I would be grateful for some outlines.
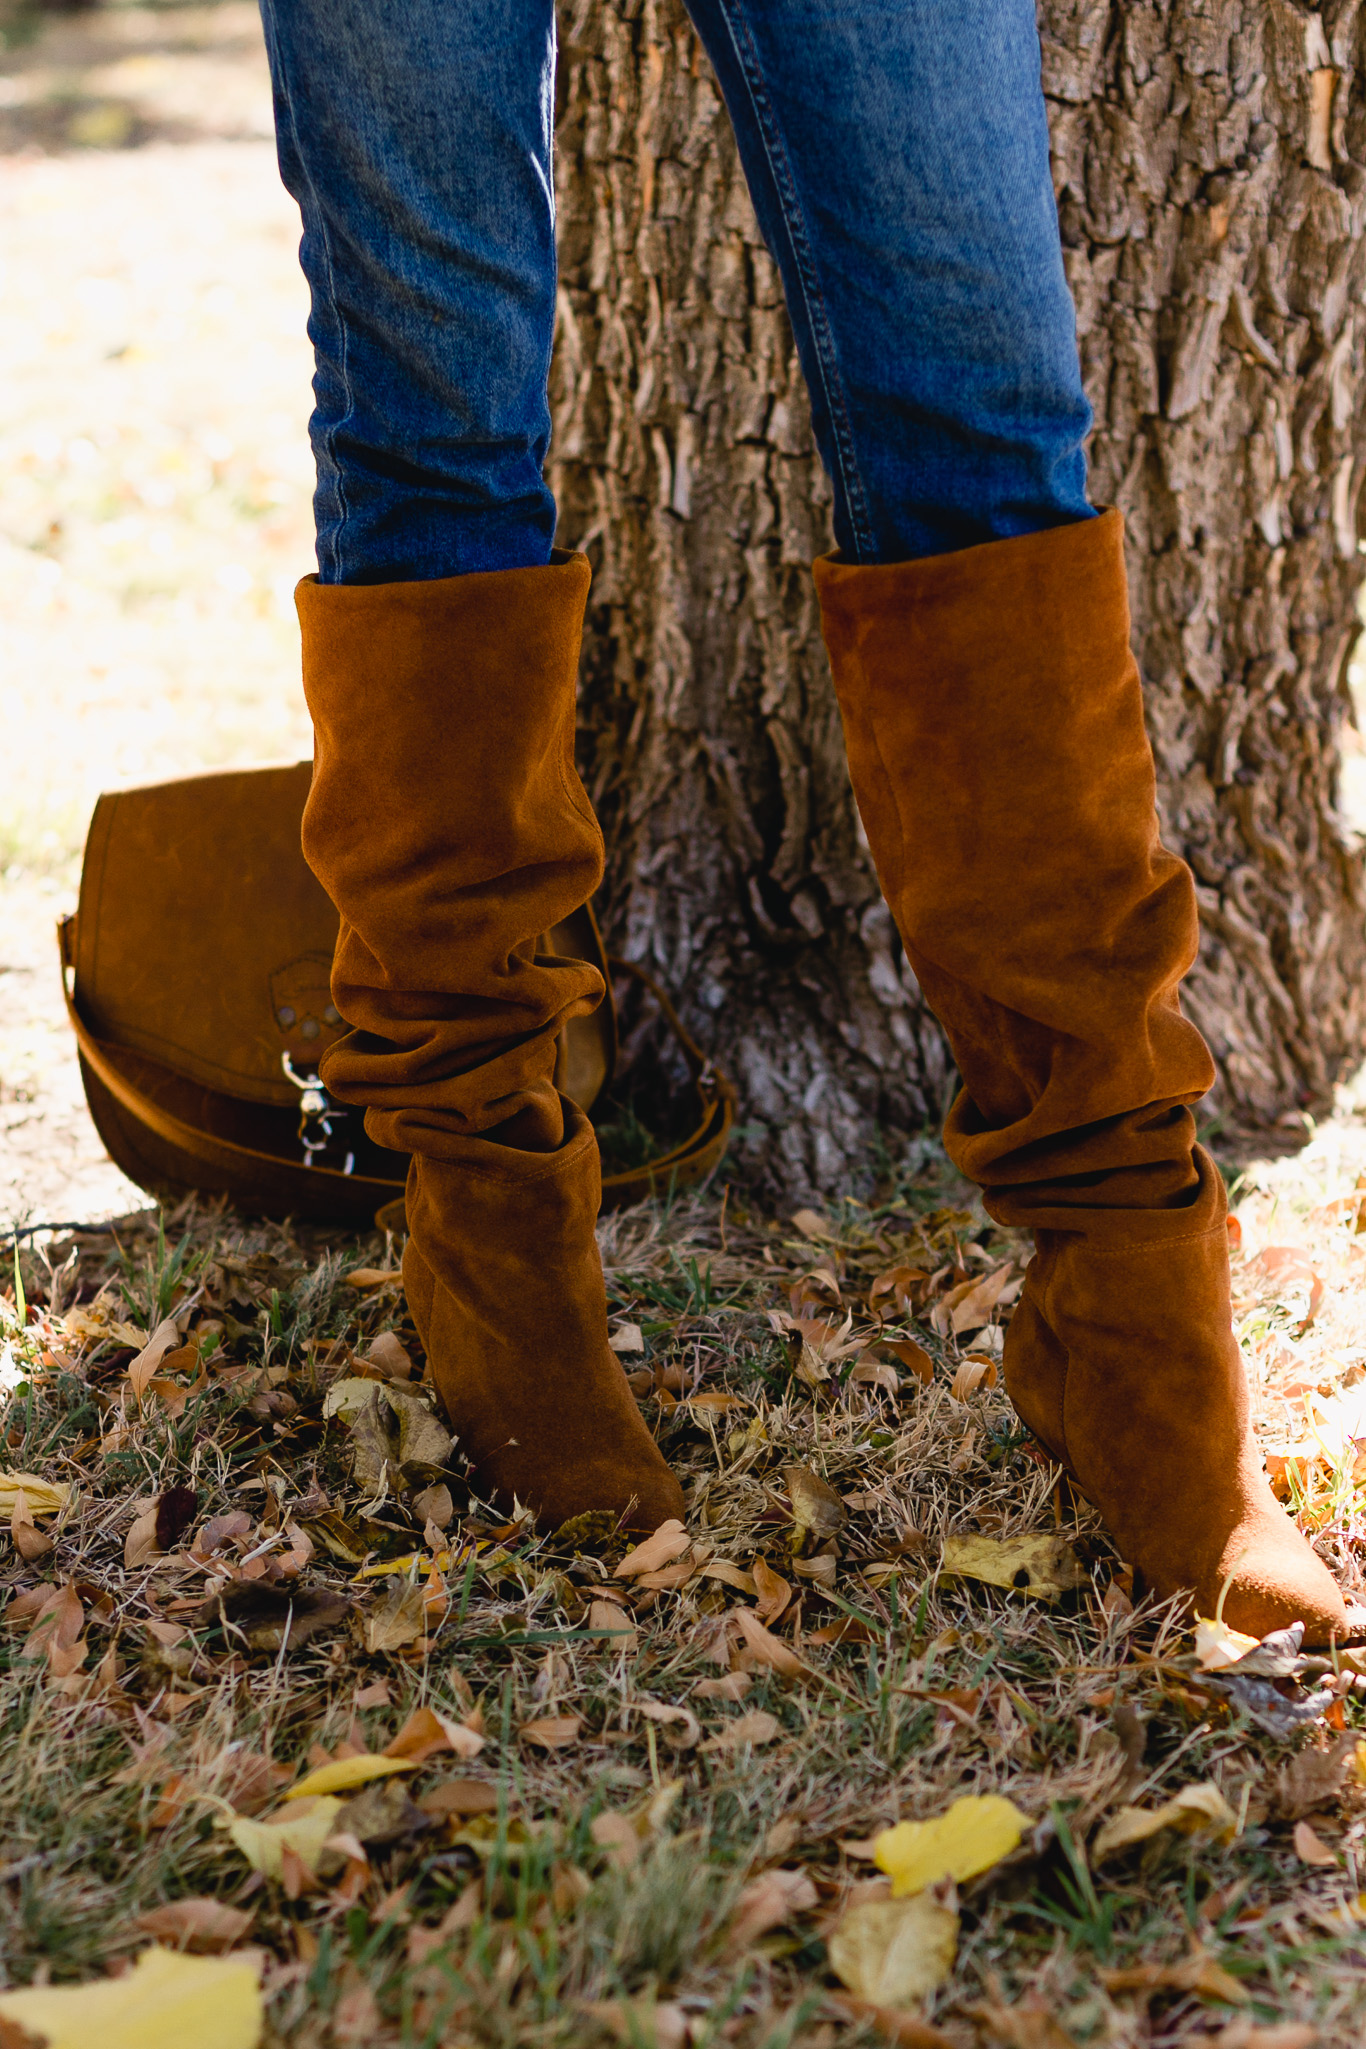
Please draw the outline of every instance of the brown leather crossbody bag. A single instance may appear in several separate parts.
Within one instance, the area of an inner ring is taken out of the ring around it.
[[[331,1003],[329,980],[338,916],[302,857],[299,834],[312,765],[218,772],[101,796],[87,838],[78,911],[58,925],[63,979],[90,1111],[111,1156],[132,1181],[164,1198],[194,1190],[224,1195],[249,1214],[400,1227],[408,1156],[378,1147],[364,1134],[362,1114],[331,1102],[318,1078],[318,1057],[347,1029]],[[571,1021],[557,1043],[556,1083],[599,1122],[604,1141],[603,1207],[614,1207],[702,1180],[721,1160],[733,1120],[733,1091],[686,1033],[663,992],[636,965],[605,957],[591,910],[587,907],[544,938],[544,950],[593,961],[605,975],[608,997],[591,1017]],[[630,1104],[615,1118],[611,1085],[618,1066],[618,1010],[613,991],[633,1013],[632,1042],[654,1047],[654,1068],[672,1090],[662,1119],[673,1139],[653,1142]],[[626,1129],[639,1161],[614,1161],[609,1143],[615,1129]]]

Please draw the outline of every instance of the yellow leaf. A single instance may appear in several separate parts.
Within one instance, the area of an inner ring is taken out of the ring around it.
[[[876,1865],[891,1878],[894,1898],[917,1893],[947,1876],[962,1881],[986,1870],[1016,1849],[1029,1824],[1029,1818],[1002,1795],[961,1796],[941,1815],[925,1822],[905,1822],[879,1833],[873,1841]]]
[[[829,1941],[829,1962],[842,1983],[856,1996],[887,2008],[902,2009],[925,1998],[948,1977],[957,1952],[958,1913],[926,1892],[909,1898],[865,1901],[848,1909]]]
[[[334,1761],[314,1769],[282,1795],[285,1801],[347,1791],[373,1780],[398,1772],[416,1769],[416,1761],[410,1758],[367,1753]]]
[[[0,1515],[7,1519],[12,1518],[18,1497],[21,1493],[25,1496],[29,1515],[32,1519],[58,1513],[67,1503],[71,1490],[67,1485],[50,1483],[35,1475],[24,1473],[0,1473]]]
[[[268,1878],[281,1877],[283,1851],[287,1845],[311,1873],[315,1873],[327,1838],[332,1834],[343,1803],[332,1796],[317,1797],[308,1809],[286,1814],[283,1818],[259,1821],[235,1814],[226,1824],[228,1834],[250,1864]]]
[[[43,2041],[48,2049],[190,2049],[257,2049],[264,2025],[256,1965],[247,1958],[197,1958],[155,1946],[142,1952],[130,1973],[78,1986],[43,1986],[0,1994],[0,2017]]]
[[[1060,1535],[1035,1533],[1004,1541],[977,1535],[946,1538],[942,1560],[943,1571],[1050,1600],[1087,1583],[1087,1577],[1072,1547]]]
[[[1194,1634],[1196,1660],[1200,1670],[1211,1671],[1232,1664],[1256,1647],[1258,1639],[1235,1630],[1221,1621],[1199,1619]]]
[[[1220,1841],[1230,1840],[1237,1830],[1237,1817],[1215,1784],[1205,1783],[1189,1786],[1154,1810],[1123,1806],[1099,1831],[1092,1845],[1092,1859],[1098,1862],[1168,1829],[1187,1834],[1209,1829]]]

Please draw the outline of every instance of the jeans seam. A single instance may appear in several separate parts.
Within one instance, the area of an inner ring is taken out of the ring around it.
[[[322,438],[332,470],[332,482],[340,510],[340,519],[329,545],[330,565],[339,583],[342,576],[340,540],[350,516],[343,468],[337,457],[336,438],[340,430],[355,413],[354,396],[349,376],[349,334],[337,291],[336,274],[324,209],[301,143],[284,55],[267,8],[263,8],[264,26],[273,47],[274,61],[273,69],[287,113],[295,156],[313,201],[326,272],[329,302],[338,330],[340,345],[338,369],[345,400],[342,417],[327,427]]]
[[[731,0],[719,0],[719,8],[747,91],[789,239],[831,419],[833,441],[860,560],[877,552],[835,348],[830,320],[790,165],[748,27]]]

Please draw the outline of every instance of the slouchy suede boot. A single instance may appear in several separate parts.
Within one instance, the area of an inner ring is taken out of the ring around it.
[[[338,1101],[366,1107],[366,1130],[378,1144],[410,1153],[404,1281],[432,1378],[479,1483],[509,1505],[514,1497],[552,1527],[587,1511],[610,1510],[644,1531],[682,1512],[682,1493],[649,1434],[607,1340],[605,1289],[594,1231],[601,1190],[596,1140],[586,1118],[554,1089],[556,1037],[567,1020],[595,1009],[604,987],[592,965],[537,952],[537,938],[587,902],[602,877],[602,837],[573,763],[575,678],[590,571],[585,557],[559,554],[547,567],[378,586],[299,585],[305,689],[316,733],[314,777],[304,819],[304,854],[340,912],[332,998],[352,1030],[324,1056],[321,1078]]]
[[[925,997],[946,1030],[964,1085],[946,1122],[946,1148],[1000,1223],[1033,1229],[1037,1251],[1005,1338],[1005,1384],[1022,1419],[1098,1508],[1124,1556],[1162,1597],[1189,1590],[1200,1613],[1212,1616],[1225,1587],[1224,1620],[1256,1636],[1300,1618],[1312,1642],[1357,1631],[1334,1580],[1270,1493],[1251,1429],[1246,1378],[1231,1324],[1225,1193],[1217,1169],[1196,1143],[1191,1107],[1213,1083],[1212,1060],[1176,993],[1198,947],[1193,878],[1158,839],[1153,765],[1129,634],[1121,520],[1112,512],[1086,522],[926,560],[866,568],[822,560],[815,572],[855,792],[880,879]]]

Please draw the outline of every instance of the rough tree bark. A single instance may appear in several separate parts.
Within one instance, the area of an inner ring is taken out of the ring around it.
[[[562,15],[559,166],[561,285],[552,461],[565,543],[587,548],[597,569],[582,676],[581,759],[609,839],[606,921],[618,950],[651,964],[678,995],[686,1018],[741,1084],[749,1169],[786,1195],[851,1185],[940,1114],[952,1072],[878,892],[852,802],[807,566],[828,542],[828,503],[776,273],[756,228],[719,92],[678,0],[568,0]],[[1092,496],[1127,513],[1135,626],[1169,840],[1193,863],[1206,933],[1187,997],[1220,1063],[1215,1107],[1230,1134],[1257,1143],[1325,1105],[1337,1074],[1363,1052],[1363,861],[1337,817],[1337,754],[1358,585],[1356,504],[1366,456],[1366,412],[1356,397],[1366,339],[1366,108],[1360,79],[1366,36],[1361,0],[1310,9],[1287,0],[1041,0],[1041,21],[1060,213],[1096,427]]]

